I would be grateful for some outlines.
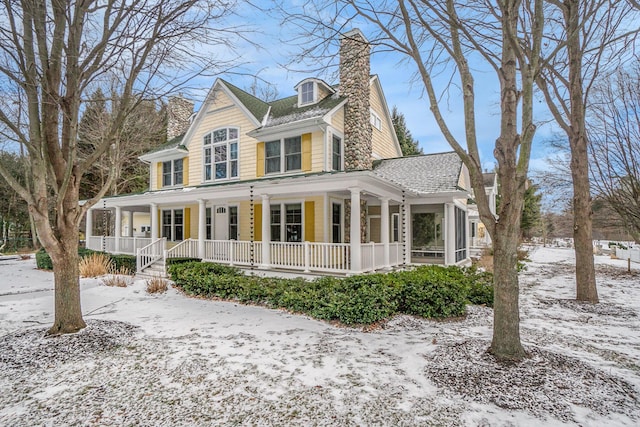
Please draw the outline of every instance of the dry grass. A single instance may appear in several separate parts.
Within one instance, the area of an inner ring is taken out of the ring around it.
[[[146,280],[146,289],[148,293],[165,293],[168,289],[168,281],[158,276],[154,277]]]
[[[116,287],[126,287],[132,283],[132,274],[130,270],[123,266],[118,269],[117,270],[112,263],[110,268],[106,277],[102,279],[102,283],[107,286]]]
[[[115,269],[112,261],[107,255],[95,253],[81,259],[79,265],[80,277],[95,277],[102,276],[109,273]]]

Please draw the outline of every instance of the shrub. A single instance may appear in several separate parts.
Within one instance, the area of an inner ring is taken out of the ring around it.
[[[113,263],[108,255],[100,253],[94,253],[81,259],[79,265],[80,277],[95,277],[105,275],[114,269]]]
[[[102,279],[102,283],[107,286],[114,287],[127,287],[131,282],[131,277],[127,275],[115,274],[110,274],[103,278]]]
[[[166,261],[166,265],[178,264],[182,263],[195,262],[200,262],[201,260],[200,258],[184,257],[177,257],[175,258],[168,258]]]
[[[137,268],[137,264],[136,256],[132,255],[118,254],[107,254],[113,262],[115,269],[118,270],[124,269],[130,272],[135,272]]]
[[[151,294],[156,293],[165,293],[168,289],[168,281],[158,276],[154,277],[146,280],[146,291]]]
[[[411,271],[401,272],[396,275],[403,283],[400,307],[403,312],[429,318],[457,317],[464,314],[467,300],[468,290],[467,280],[460,268],[456,267],[447,268],[438,266],[422,266]]]
[[[187,261],[170,265],[169,272],[173,280],[186,294],[235,300],[246,303],[251,302],[302,313],[324,320],[336,320],[348,325],[373,323],[389,317],[398,312],[438,318],[464,315],[466,303],[493,305],[492,273],[480,272],[474,268],[423,266],[410,271],[381,274],[358,275],[345,278],[323,277],[310,281],[299,278],[293,279],[267,278],[243,275],[237,268],[211,263]]]

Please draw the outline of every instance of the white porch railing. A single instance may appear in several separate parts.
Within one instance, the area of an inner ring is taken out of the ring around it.
[[[92,250],[126,254],[133,255],[137,254],[137,250],[149,245],[153,240],[149,238],[131,237],[120,237],[119,247],[119,251],[115,251],[116,245],[116,238],[112,236],[90,236],[86,242],[86,247]]]
[[[155,262],[164,258],[165,256],[165,252],[166,238],[162,238],[155,241],[144,247],[137,250],[136,258],[137,272],[143,272],[141,271]]]
[[[194,258],[198,256],[198,240],[192,239],[187,239],[180,242],[166,251],[164,255],[165,259],[172,258]]]
[[[307,258],[309,262],[307,270],[323,271],[328,272],[346,272],[350,271],[350,245],[343,243],[311,243],[307,242],[309,254]]]
[[[389,261],[391,266],[403,264],[403,249],[401,244],[397,242],[389,244]]]

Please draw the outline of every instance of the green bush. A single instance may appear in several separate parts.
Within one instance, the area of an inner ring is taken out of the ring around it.
[[[132,274],[136,272],[137,266],[136,256],[132,255],[120,254],[108,254],[110,258],[113,262],[116,270],[121,271],[122,268],[129,270]]]
[[[201,260],[200,258],[186,257],[177,257],[175,258],[170,258],[166,259],[166,265],[178,264],[182,263],[193,262],[200,262]]]
[[[462,270],[458,267],[422,266],[410,271],[398,273],[399,279],[403,282],[401,300],[401,311],[410,314],[431,318],[457,317],[465,313],[469,286]]]
[[[323,277],[310,281],[299,278],[293,279],[267,278],[244,275],[238,268],[204,262],[186,261],[169,265],[169,274],[177,286],[190,295],[236,300],[245,303],[255,303],[305,314],[324,320],[336,320],[344,324],[370,324],[387,318],[399,312],[429,317],[440,318],[464,315],[466,303],[493,305],[493,290],[491,274],[457,267],[424,266],[408,271],[379,274],[358,275],[345,278]]]

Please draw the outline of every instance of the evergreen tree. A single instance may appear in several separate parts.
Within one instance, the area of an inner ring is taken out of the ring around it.
[[[521,227],[522,237],[529,240],[538,230],[541,223],[541,204],[542,194],[538,194],[539,187],[535,184],[531,184],[525,192],[524,199],[524,206],[521,219]]]
[[[419,146],[419,142],[413,138],[407,127],[404,115],[398,111],[397,107],[395,105],[392,110],[392,120],[395,132],[397,136],[402,152],[403,156],[407,156],[423,154],[423,150]]]

